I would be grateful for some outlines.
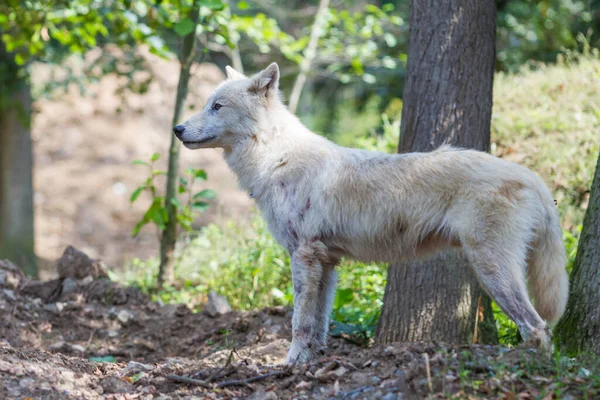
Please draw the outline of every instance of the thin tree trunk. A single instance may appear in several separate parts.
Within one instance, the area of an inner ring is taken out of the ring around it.
[[[325,22],[325,12],[327,11],[329,4],[329,0],[320,0],[319,5],[311,31],[309,42],[305,51],[305,55],[300,65],[300,71],[294,84],[290,97],[288,108],[292,113],[296,113],[302,91],[306,82],[309,70],[316,55],[318,40],[322,34],[323,26]]]
[[[34,218],[32,173],[33,167],[32,144],[30,128],[31,116],[31,92],[26,77],[18,74],[25,71],[14,63],[12,55],[6,52],[0,40],[0,64],[4,66],[0,84],[0,155],[0,259],[8,258],[21,267],[27,275],[36,277],[38,272],[36,259],[34,251]]]
[[[162,236],[160,252],[161,260],[158,279],[160,286],[167,284],[172,284],[174,280],[174,251],[177,234],[177,230],[176,211],[175,206],[171,203],[171,199],[176,198],[179,165],[180,141],[171,133],[171,140],[169,152],[167,183],[165,200],[168,216],[167,224]],[[196,36],[196,27],[198,19],[200,0],[194,0],[189,17],[192,21],[194,25],[193,31],[184,37],[180,60],[181,65],[175,106],[172,125],[174,126],[178,124],[184,109],[187,95],[191,67],[195,58]]]
[[[244,74],[243,62],[242,61],[239,49],[238,40],[230,36],[231,40],[234,44],[234,48],[229,51],[232,64],[233,68],[240,73]],[[231,21],[231,13],[230,2],[231,1],[227,0],[223,2],[228,6],[225,12],[227,18]],[[228,48],[230,47],[225,47]]]
[[[568,353],[575,354],[583,351],[592,352],[600,355],[600,223],[600,155],[599,157],[591,189],[589,203],[584,220],[583,227],[571,276],[570,295],[565,315],[559,323],[555,331],[560,343]]]
[[[495,0],[439,0],[417,1],[411,3],[409,49],[399,152],[430,151],[445,143],[485,151],[489,151],[492,102],[492,89],[495,55]],[[495,341],[496,333],[489,299],[480,287],[464,255],[459,252],[444,252],[430,260],[393,265],[389,269],[383,309],[376,335],[378,341],[384,343],[396,341],[443,341],[449,343],[470,343],[474,340],[489,342]]]

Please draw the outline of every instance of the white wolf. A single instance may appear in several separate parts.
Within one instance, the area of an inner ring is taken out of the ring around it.
[[[215,90],[202,111],[174,129],[176,135],[188,149],[223,148],[226,161],[237,176],[240,184],[257,202],[275,238],[290,252],[294,290],[293,338],[285,363],[304,362],[324,350],[336,281],[334,268],[342,256],[365,261],[395,262],[421,256],[449,246],[460,247],[466,254],[481,285],[516,324],[524,339],[546,352],[552,352],[551,334],[544,320],[551,326],[563,315],[568,296],[568,279],[565,269],[565,254],[557,211],[550,192],[541,179],[528,169],[481,152],[444,146],[430,153],[388,154],[341,147],[310,131],[283,104],[278,89],[279,67],[273,63],[250,79],[227,66],[228,79]],[[535,303],[535,309],[528,296],[526,275]]]

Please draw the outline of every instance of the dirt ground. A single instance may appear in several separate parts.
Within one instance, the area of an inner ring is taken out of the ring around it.
[[[538,358],[532,350],[487,346],[452,347],[437,343],[396,344],[368,347],[359,345],[349,336],[332,331],[328,349],[322,357],[309,364],[286,368],[276,365],[283,361],[289,344],[291,309],[273,308],[249,312],[230,312],[212,318],[205,313],[193,313],[184,305],[162,305],[151,301],[136,289],[123,287],[106,279],[103,265],[69,247],[56,265],[58,279],[45,282],[32,281],[22,276],[18,268],[5,260],[0,265],[0,399],[95,399],[168,399],[175,398],[198,399],[330,399],[496,398],[511,399],[593,398],[600,393],[598,383],[585,376],[554,384],[556,366],[551,362]]]
[[[135,257],[145,259],[157,255],[156,231],[149,226],[144,228],[138,238],[132,238],[130,232],[149,204],[149,199],[143,196],[134,205],[130,205],[129,198],[134,189],[148,177],[146,167],[130,165],[134,159],[148,160],[155,151],[166,157],[172,132],[171,123],[180,64],[175,60],[165,60],[148,53],[142,53],[154,78],[145,94],[128,93],[122,96],[117,90],[122,80],[113,75],[104,76],[99,82],[86,85],[84,96],[74,84],[66,95],[59,90],[50,98],[40,98],[35,102],[32,132],[34,144],[34,184],[36,253],[42,261],[41,270],[43,280],[52,278],[51,261],[59,257],[65,245],[71,243],[94,257],[101,257],[111,266],[119,268]],[[238,219],[247,215],[252,204],[250,198],[238,189],[236,180],[227,167],[219,150],[192,151],[182,148],[180,165],[183,170],[188,167],[205,168],[209,180],[197,189],[210,188],[216,190],[218,197],[212,203],[212,208],[198,219],[196,227],[230,218]],[[216,86],[225,76],[214,64],[201,64],[193,67],[185,118],[198,111]],[[43,63],[33,67],[32,80],[34,90],[64,75],[64,69],[52,69]],[[72,60],[66,63],[76,74],[81,70],[82,64]],[[96,50],[87,54],[86,63],[98,56]],[[166,158],[158,162],[159,167],[166,170]]]

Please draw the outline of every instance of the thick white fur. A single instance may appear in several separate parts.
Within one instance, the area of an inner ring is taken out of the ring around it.
[[[228,80],[215,90],[204,110],[184,123],[185,131],[180,138],[188,148],[223,147],[228,164],[238,177],[240,185],[255,198],[275,238],[290,251],[295,292],[292,345],[287,359],[288,363],[308,360],[324,347],[335,284],[334,268],[342,255],[364,261],[394,262],[423,256],[447,247],[463,248],[482,286],[517,325],[523,337],[547,351],[552,349],[550,332],[544,321],[554,324],[564,311],[568,296],[568,282],[565,270],[565,256],[558,216],[551,194],[541,179],[528,169],[481,152],[444,146],[430,153],[386,154],[341,147],[310,131],[290,112],[279,98],[277,64],[272,64],[254,77],[248,78],[227,67]],[[535,309],[528,298],[526,275],[535,301]]]

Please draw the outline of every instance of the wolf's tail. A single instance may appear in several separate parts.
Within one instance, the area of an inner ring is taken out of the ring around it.
[[[527,273],[529,285],[535,308],[539,314],[551,327],[555,325],[564,313],[569,295],[569,287],[568,276],[565,268],[566,264],[566,256],[558,214],[556,208],[552,204],[544,206],[546,216],[538,232],[537,240],[533,244],[530,254]],[[548,201],[542,201],[544,205]]]

